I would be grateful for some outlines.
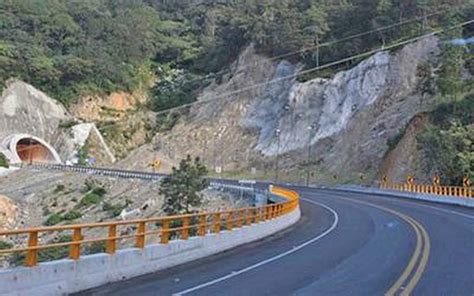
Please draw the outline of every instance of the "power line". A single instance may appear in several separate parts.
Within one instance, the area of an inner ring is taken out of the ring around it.
[[[397,47],[428,37],[437,35],[443,32],[451,30],[458,27],[462,27],[472,23],[474,23],[474,19],[451,26],[448,28],[439,30],[426,34],[395,43],[387,46],[383,46],[379,48],[355,55],[319,66],[300,71],[296,73],[278,78],[270,81],[259,83],[243,88],[233,91],[225,93],[203,100],[189,103],[157,112],[155,112],[156,115],[165,114],[177,110],[208,103],[219,99],[237,94],[242,92],[251,90],[259,87],[297,77],[297,76],[314,72],[357,59],[372,55],[376,53]]]

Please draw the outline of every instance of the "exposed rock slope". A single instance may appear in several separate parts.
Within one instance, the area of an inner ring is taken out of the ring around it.
[[[20,137],[35,137],[40,139],[45,142],[57,152],[63,162],[77,159],[77,151],[86,144],[87,140],[92,139],[96,139],[92,148],[96,150],[98,154],[102,154],[101,163],[108,164],[115,161],[114,157],[110,152],[102,137],[94,124],[78,124],[77,120],[67,112],[65,108],[59,103],[42,92],[30,85],[21,81],[13,80],[7,83],[7,87],[0,98],[0,153],[2,150],[7,157],[15,153],[15,147],[10,147],[9,139]]]
[[[285,61],[276,62],[255,54],[252,47],[245,50],[233,66],[232,74],[224,78],[221,84],[213,85],[205,90],[200,100],[218,98],[211,102],[194,107],[186,120],[176,126],[170,133],[160,134],[155,138],[155,153],[171,164],[186,154],[203,155],[209,166],[222,166],[226,170],[246,170],[252,166],[263,172],[271,168],[276,155],[282,155],[281,168],[294,178],[299,178],[308,164],[305,157],[309,141],[313,146],[309,164],[312,171],[317,172],[316,178],[327,179],[335,174],[349,181],[363,172],[371,177],[375,175],[388,149],[387,140],[393,137],[418,113],[431,103],[432,98],[418,92],[419,67],[434,60],[438,52],[437,39],[433,37],[420,40],[393,53],[380,52],[363,61],[352,69],[338,73],[331,79],[318,78],[302,83],[297,82],[294,78],[287,78],[298,71],[300,67]],[[278,128],[280,132],[279,140],[275,133]],[[315,127],[310,131],[309,126]]]

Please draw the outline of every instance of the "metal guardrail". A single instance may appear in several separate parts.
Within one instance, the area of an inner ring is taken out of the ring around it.
[[[474,197],[474,191],[471,187],[449,186],[440,186],[420,184],[395,183],[381,183],[380,189],[389,189],[403,191],[407,191],[411,192],[432,194],[439,195],[461,197],[465,197],[470,198]]]
[[[159,236],[160,244],[166,244],[172,239],[178,239],[186,240],[191,236],[204,236],[208,233],[219,233],[224,230],[230,231],[235,228],[239,228],[274,219],[290,213],[299,206],[299,196],[296,192],[282,188],[270,186],[269,191],[273,194],[286,198],[285,202],[256,207],[252,207],[215,212],[201,213],[122,221],[43,227],[4,231],[0,231],[0,236],[15,236],[28,235],[27,247],[16,247],[0,250],[0,255],[21,252],[26,252],[25,265],[30,267],[38,264],[38,254],[40,250],[58,247],[69,247],[69,259],[78,260],[81,255],[81,246],[95,242],[106,242],[105,251],[109,254],[115,254],[117,249],[117,240],[131,238],[135,238],[135,247],[143,249],[146,244],[146,239],[153,235]],[[44,233],[59,232],[72,231],[72,240],[67,242],[39,244],[39,236]],[[83,238],[84,229],[101,228],[107,230],[107,237]],[[121,226],[132,226],[137,228],[134,234],[119,235],[116,229]]]
[[[36,169],[42,169],[62,171],[66,171],[96,175],[124,178],[134,179],[153,180],[159,181],[167,175],[159,173],[137,171],[116,169],[108,168],[100,168],[83,166],[75,165],[49,164],[45,163],[34,163],[32,164],[24,164],[21,166]]]

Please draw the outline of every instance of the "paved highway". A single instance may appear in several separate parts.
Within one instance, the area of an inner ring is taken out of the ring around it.
[[[296,187],[302,198],[302,216],[299,222],[290,228],[263,240],[236,248],[220,254],[163,271],[86,291],[80,295],[381,295],[474,295],[474,210],[470,209],[410,200],[354,193]]]

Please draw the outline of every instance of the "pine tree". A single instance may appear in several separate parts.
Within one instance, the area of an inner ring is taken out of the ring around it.
[[[208,186],[208,182],[205,178],[208,172],[206,167],[202,163],[198,156],[193,160],[189,154],[185,159],[181,160],[178,168],[174,167],[172,169],[172,173],[161,182],[160,194],[161,194],[165,197],[165,201],[163,208],[167,215],[184,214],[192,213],[194,207],[201,205],[201,196],[200,191],[204,190]]]

